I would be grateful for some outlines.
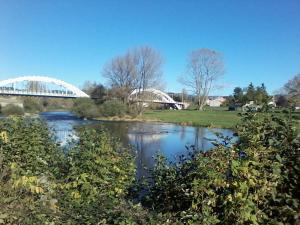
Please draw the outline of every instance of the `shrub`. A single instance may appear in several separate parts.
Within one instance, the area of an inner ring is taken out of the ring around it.
[[[123,102],[116,100],[111,100],[104,102],[101,106],[101,114],[104,116],[124,116],[126,114],[127,108],[126,104],[123,103]]]
[[[100,111],[99,109],[94,102],[94,101],[88,98],[81,98],[74,100],[74,104],[72,108],[72,112],[76,114],[77,116],[87,118],[94,118],[99,116],[100,115]]]
[[[3,107],[2,108],[1,110],[2,114],[6,116],[11,115],[24,115],[24,111],[22,107],[12,104],[9,104]]]
[[[39,100],[37,99],[35,99],[28,97],[26,98],[25,98],[23,102],[24,108],[25,111],[28,112],[39,112],[43,111],[43,107]]]
[[[128,189],[134,179],[135,169],[134,159],[128,150],[121,148],[120,143],[110,136],[103,130],[97,131],[89,128],[79,131],[80,140],[78,144],[70,150],[69,157],[71,163],[67,179],[68,183],[64,187],[65,190],[62,201],[60,201],[61,206],[65,211],[65,216],[64,220],[67,224],[72,221],[77,221],[78,224],[98,224],[105,220],[109,224],[113,224],[114,220],[120,219],[112,215],[119,211],[118,204],[125,204],[124,201]]]
[[[139,110],[137,104],[130,104],[128,107],[127,111],[129,115],[133,117],[137,117],[139,114]]]
[[[46,126],[42,121],[25,118],[15,117],[11,117],[0,121],[0,206],[0,224],[43,224],[58,223],[59,211],[56,204],[58,200],[55,195],[57,185],[55,177],[61,176],[64,163],[62,163],[62,152],[52,140],[48,130]]]
[[[46,125],[41,121],[28,118],[11,117],[0,120],[0,224],[132,224],[151,224],[151,214],[140,205],[133,203],[126,199],[128,189],[135,178],[135,171],[134,158],[130,150],[121,147],[120,143],[103,130],[99,131],[88,128],[83,128],[78,131],[79,140],[75,143],[68,154],[64,155],[62,150],[53,140]]]
[[[149,184],[148,194],[143,198],[144,205],[154,209],[169,218],[172,223],[197,224],[299,224],[300,204],[300,181],[299,177],[300,171],[299,167],[300,161],[300,141],[291,120],[274,116],[270,114],[257,114],[245,113],[242,124],[237,127],[239,142],[231,146],[218,145],[215,149],[205,153],[200,152],[189,158],[184,158],[177,164],[169,164],[163,156],[158,156]]]

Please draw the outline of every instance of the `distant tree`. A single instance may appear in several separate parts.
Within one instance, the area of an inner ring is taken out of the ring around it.
[[[133,50],[135,66],[135,69],[137,77],[137,84],[138,94],[141,98],[148,97],[140,93],[145,89],[159,87],[161,82],[162,70],[163,59],[159,52],[152,48],[147,46],[145,46]],[[143,104],[138,104],[138,112],[140,115],[143,111]]]
[[[100,111],[98,107],[96,105],[94,101],[89,98],[79,98],[74,100],[74,104],[72,108],[72,112],[78,116],[84,118],[94,118],[98,116],[100,116]]]
[[[91,92],[96,85],[96,82],[86,81],[85,81],[83,85],[82,90],[83,91],[87,94],[90,95]]]
[[[130,92],[134,90],[137,86],[138,81],[136,68],[135,65],[135,57],[132,51],[128,51],[125,55],[114,57],[110,62],[106,64],[102,72],[103,76],[107,78],[110,85],[120,96],[121,100],[125,101],[127,98]]]
[[[268,102],[270,98],[266,90],[266,88],[263,82],[261,85],[262,86],[257,86],[256,89],[256,91],[254,99],[257,104],[261,104],[265,103],[264,104],[268,103]]]
[[[107,90],[104,85],[100,84],[100,83],[98,84],[95,82],[86,81],[83,86],[83,91],[87,94],[94,100],[96,104],[102,104],[105,100],[107,96]]]
[[[28,81],[26,87],[27,85],[27,89],[31,92],[41,92],[45,90],[46,89],[45,85],[41,82],[35,81]]]
[[[183,88],[182,90],[181,97],[181,102],[189,101],[188,100],[188,94],[186,90],[186,89]]]
[[[252,83],[252,81],[248,86],[246,90],[246,94],[245,97],[246,95],[246,100],[249,101],[255,101],[256,90],[255,89]]]
[[[290,80],[284,85],[284,89],[287,95],[288,100],[293,104],[295,105],[299,105],[300,103],[300,73],[299,73]]]
[[[192,90],[196,96],[198,105],[198,110],[203,110],[203,108],[206,103],[209,94],[214,83],[220,76],[224,74],[224,66],[221,54],[213,50],[202,48],[203,49],[198,49],[190,53],[187,62],[187,71],[185,75],[179,78],[179,80],[182,84],[186,86]]]
[[[133,89],[139,89],[138,93],[142,98],[141,92],[146,89],[152,87],[158,87],[161,83],[161,79],[162,71],[161,69],[163,60],[160,54],[156,50],[152,48],[147,46],[143,46],[135,49],[129,50],[125,55],[116,57],[109,62],[104,68],[103,72],[103,76],[107,78],[112,88],[120,95],[123,101],[126,101],[128,96]],[[142,114],[142,104],[139,104],[138,111]]]
[[[41,99],[33,97],[23,97],[23,102],[24,110],[27,112],[39,112],[43,111],[43,103],[42,105]]]
[[[280,107],[288,107],[289,105],[288,98],[287,100],[286,96],[282,95],[278,95],[280,96],[277,96],[276,101],[276,105]]]
[[[244,102],[244,98],[243,89],[239,87],[235,87],[233,93],[233,100],[236,104],[237,103],[243,104]]]

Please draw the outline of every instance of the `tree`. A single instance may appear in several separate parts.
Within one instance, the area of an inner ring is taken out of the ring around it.
[[[145,89],[158,87],[161,80],[162,73],[161,69],[163,61],[163,60],[160,54],[154,49],[150,47],[146,46],[145,46],[134,50],[135,68],[137,76],[137,83],[138,95],[141,100],[143,100],[146,96],[142,93]],[[143,110],[143,103],[141,102],[142,103],[138,103],[138,108],[137,106],[138,114],[142,114]]]
[[[83,89],[84,92],[90,96],[94,100],[96,104],[102,104],[105,100],[107,96],[107,91],[103,84],[98,83],[100,84],[98,84],[95,82],[86,81],[84,84]]]
[[[246,100],[249,101],[253,101],[255,100],[255,96],[256,92],[254,87],[252,83],[252,81],[248,86],[246,90]]]
[[[142,97],[142,91],[148,88],[152,87],[156,87],[161,84],[160,80],[162,73],[161,69],[163,60],[160,54],[156,50],[152,48],[147,46],[143,46],[138,48],[129,50],[126,54],[122,56],[118,56],[112,59],[104,68],[103,72],[103,76],[107,78],[111,86],[121,97],[123,101],[126,101],[129,94],[135,89],[139,90],[138,94]],[[142,111],[142,104],[139,104],[138,110],[140,114]]]
[[[261,85],[262,86],[258,86],[256,87],[255,100],[257,104],[261,104],[266,103],[264,104],[268,103],[269,97],[268,92],[267,94],[266,88],[263,82]]]
[[[188,95],[187,91],[183,88],[181,94],[181,102],[188,101]]]
[[[202,110],[204,105],[206,104],[206,101],[215,81],[224,73],[224,66],[221,54],[213,50],[202,48],[191,52],[188,58],[187,63],[187,71],[185,75],[179,78],[179,81],[184,85],[192,89],[192,90],[196,96],[198,104],[198,109]]]
[[[35,81],[28,81],[26,85],[27,89],[31,92],[41,92],[45,90],[46,90],[46,89],[45,85],[41,82]]]
[[[132,52],[128,51],[125,55],[114,57],[110,62],[106,64],[103,70],[103,76],[108,79],[108,81],[110,85],[115,91],[116,92],[120,94],[120,98],[124,101],[126,100],[130,92],[136,88],[137,84],[137,76],[136,72],[134,56]]]
[[[276,103],[277,106],[282,107],[288,107],[289,105],[289,103],[286,97],[287,96],[282,95],[278,95],[280,96],[277,96]]]
[[[137,84],[138,89],[143,90],[148,89],[146,88],[154,87],[158,86],[161,80],[160,79],[162,75],[161,67],[162,67],[163,60],[160,54],[154,49],[150,47],[146,46],[135,49],[134,52],[133,50],[134,54],[135,68],[137,77]]]
[[[234,99],[234,102],[237,103],[243,104],[244,102],[243,103],[244,99],[244,96],[242,88],[238,87],[236,87],[235,86],[233,95]]]
[[[289,101],[294,103],[294,105],[300,104],[300,73],[299,73],[290,80],[284,85],[284,89],[287,95]]]

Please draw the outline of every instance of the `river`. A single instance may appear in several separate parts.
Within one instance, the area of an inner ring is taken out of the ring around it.
[[[213,147],[209,139],[215,139],[217,138],[214,132],[219,132],[226,136],[233,136],[233,131],[226,129],[214,129],[214,131],[204,127],[184,126],[169,123],[149,122],[127,122],[84,120],[75,116],[69,112],[44,112],[39,115],[48,123],[57,140],[62,146],[66,146],[69,140],[77,138],[74,127],[80,125],[86,125],[91,126],[97,129],[106,129],[113,136],[119,138],[123,146],[131,146],[135,149],[136,155],[137,170],[138,176],[143,175],[145,172],[143,168],[151,168],[154,163],[154,156],[159,152],[166,156],[169,161],[176,161],[180,155],[185,155],[194,149],[199,149],[206,151]]]

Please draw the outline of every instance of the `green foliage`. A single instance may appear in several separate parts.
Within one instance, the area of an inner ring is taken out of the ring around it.
[[[57,198],[55,197],[56,179],[62,172],[63,165],[62,158],[62,152],[51,139],[47,128],[40,120],[25,119],[16,117],[0,120],[0,206],[0,224],[45,224],[56,223],[58,218]]]
[[[41,101],[43,106],[45,110],[71,110],[71,109],[73,106],[73,99],[55,98],[42,98],[38,100]]]
[[[105,221],[111,224],[115,213],[117,214],[120,209],[117,207],[123,202],[129,186],[132,182],[134,178],[135,168],[133,158],[128,150],[121,148],[120,144],[115,140],[109,137],[106,132],[85,129],[80,132],[80,142],[69,152],[70,164],[69,174],[66,179],[68,182],[61,187],[66,191],[61,202],[61,207],[66,211],[64,220],[67,224],[75,220],[80,224],[86,223],[91,224],[96,224]]]
[[[101,114],[104,116],[123,116],[125,115],[127,111],[127,107],[126,104],[120,101],[116,100],[111,100],[104,102],[101,106]]]
[[[20,106],[18,106],[13,104],[9,104],[1,108],[1,113],[6,116],[11,115],[23,115],[24,113],[23,107],[22,109]]]
[[[72,110],[72,112],[76,114],[77,116],[87,118],[94,118],[99,116],[100,114],[99,108],[98,108],[94,102],[94,101],[89,98],[79,98],[75,100],[74,99],[74,104]]]
[[[0,120],[0,224],[150,224],[152,216],[141,205],[133,203],[126,199],[129,187],[135,178],[135,172],[134,159],[130,150],[122,148],[117,140],[113,139],[104,131],[99,132],[91,129],[83,129],[77,132],[80,138],[73,146],[69,153],[65,155],[60,147],[55,144],[46,126],[42,121],[15,117]]]
[[[235,104],[240,106],[250,102],[250,101],[254,101],[257,104],[267,104],[270,99],[270,98],[266,90],[266,88],[264,84],[260,84],[262,85],[255,88],[251,81],[251,83],[247,86],[249,87],[243,89],[239,87],[235,87],[233,91],[233,95],[231,96],[229,96],[229,104]]]
[[[43,106],[39,99],[35,98],[27,97],[23,99],[24,110],[27,112],[39,112],[43,111]]]
[[[222,144],[214,142],[215,148],[207,152],[192,152],[188,156],[182,157],[179,162],[169,163],[164,156],[158,155],[147,186],[143,186],[147,191],[140,196],[142,204],[133,203],[140,199],[131,200],[135,174],[134,158],[130,149],[124,148],[103,129],[99,131],[89,128],[80,128],[77,133],[79,138],[65,155],[60,147],[56,145],[44,122],[27,118],[11,117],[0,120],[0,224],[208,224],[300,224],[300,179],[300,142],[289,113],[285,117],[264,113],[246,113],[237,127],[238,143],[231,143],[231,138],[219,135],[223,140]]]
[[[298,224],[300,212],[299,185],[300,141],[289,117],[282,118],[267,114],[244,114],[241,125],[237,127],[239,142],[232,145],[219,145],[214,149],[208,152],[198,152],[194,156],[183,158],[179,163],[173,164],[168,163],[164,157],[158,156],[156,160],[156,166],[153,171],[148,193],[144,199],[144,204],[160,212],[173,223],[196,224]]]

